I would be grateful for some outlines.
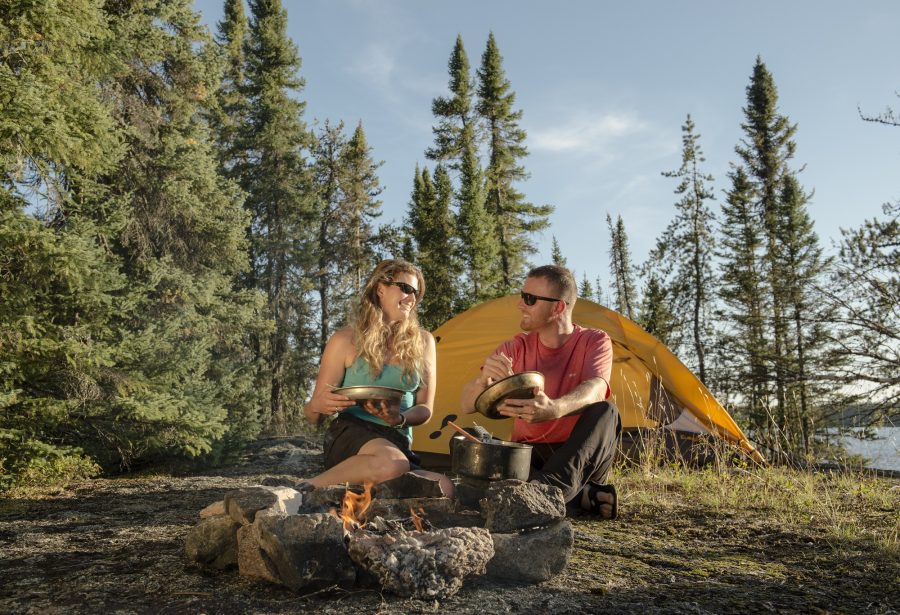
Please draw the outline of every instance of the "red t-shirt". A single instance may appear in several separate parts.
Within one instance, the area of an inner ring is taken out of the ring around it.
[[[604,331],[588,329],[575,325],[573,333],[560,348],[549,348],[542,344],[537,333],[521,333],[498,347],[494,353],[504,353],[513,360],[512,372],[537,371],[544,375],[544,392],[552,399],[557,399],[567,394],[584,381],[599,377],[607,382],[606,398],[610,396],[609,385],[613,354],[611,338]],[[566,441],[580,415],[576,414],[545,422],[531,424],[515,418],[511,440],[518,442],[536,443],[541,442],[557,443]]]

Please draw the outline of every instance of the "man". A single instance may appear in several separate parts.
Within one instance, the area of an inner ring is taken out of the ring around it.
[[[611,520],[617,516],[617,495],[612,485],[605,484],[614,457],[621,424],[618,409],[607,400],[610,393],[609,383],[612,361],[612,342],[605,332],[581,327],[572,323],[572,314],[576,298],[576,283],[571,273],[563,267],[548,265],[531,269],[523,285],[518,306],[523,333],[500,345],[484,363],[479,376],[464,386],[461,402],[462,412],[475,412],[474,402],[481,392],[496,381],[522,371],[538,371],[544,375],[544,387],[534,389],[534,399],[508,399],[496,407],[500,414],[514,418],[512,440],[533,445],[531,480],[557,486],[561,489],[570,508],[580,508]]]

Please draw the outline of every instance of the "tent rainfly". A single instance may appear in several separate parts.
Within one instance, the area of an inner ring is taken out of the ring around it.
[[[712,435],[732,443],[757,462],[764,463],[764,459],[751,444],[733,419],[694,374],[663,344],[628,318],[591,301],[579,299],[574,308],[573,321],[581,326],[605,330],[613,341],[613,363],[611,379],[611,399],[620,410],[624,429],[661,428],[669,431]],[[520,297],[514,295],[489,301],[474,307],[444,323],[434,333],[437,344],[437,386],[434,415],[429,423],[414,429],[413,450],[428,454],[448,454],[449,440],[455,433],[446,423],[448,419],[461,426],[480,424],[498,438],[509,438],[513,422],[507,419],[491,420],[478,413],[465,415],[459,411],[460,394],[464,384],[475,377],[484,360],[501,343],[519,333],[517,304]]]

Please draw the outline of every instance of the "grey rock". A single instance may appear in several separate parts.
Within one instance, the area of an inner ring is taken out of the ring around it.
[[[261,579],[276,584],[283,584],[278,576],[275,566],[267,555],[262,550],[260,545],[258,528],[256,524],[241,526],[237,533],[238,546],[237,550],[238,568],[241,575],[250,578]]]
[[[483,573],[487,562],[494,556],[493,544],[490,534],[484,528],[461,528],[457,527],[429,532],[405,532],[379,535],[356,529],[351,535],[348,548],[351,558],[364,570],[370,573],[382,584],[383,588],[404,597],[429,598],[445,598],[453,595],[461,589],[465,576]]]
[[[543,582],[559,574],[565,569],[574,545],[574,531],[569,520],[563,520],[548,527],[521,533],[492,533],[495,554],[487,566],[487,576],[492,578],[532,582]]]
[[[268,476],[261,481],[262,486],[275,487],[289,487],[294,488],[296,485],[296,480],[287,476]]]
[[[329,585],[351,586],[355,582],[356,572],[348,555],[344,542],[344,534],[342,522],[332,515],[320,513],[284,516],[271,514],[258,515],[256,523],[261,550],[270,560],[281,582],[292,590],[313,589]]]
[[[228,492],[224,496],[225,509],[234,521],[243,525],[252,524],[258,511],[267,509],[277,503],[277,496],[269,489],[262,487],[252,487]]]
[[[290,487],[267,487],[276,497],[276,502],[267,509],[278,514],[292,515],[297,514],[302,503],[302,495],[296,490]]]
[[[408,472],[400,476],[380,484],[376,488],[376,497],[386,499],[421,498],[440,498],[446,496],[441,487],[440,481],[411,472]]]
[[[559,488],[540,483],[526,482],[515,480],[496,481],[490,486],[485,497],[481,501],[481,510],[485,520],[485,527],[493,532],[509,532],[547,525],[566,517],[566,506],[562,492]]]
[[[190,530],[185,541],[185,553],[188,560],[201,566],[216,569],[225,569],[237,565],[237,532],[240,526],[228,516],[221,515],[204,518]]]
[[[302,503],[299,510],[300,514],[327,513],[331,510],[340,511],[344,496],[347,488],[343,486],[331,486],[320,488],[304,494]]]

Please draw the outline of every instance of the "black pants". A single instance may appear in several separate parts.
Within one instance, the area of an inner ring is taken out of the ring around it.
[[[620,414],[614,404],[603,401],[584,408],[567,441],[562,443],[541,443],[532,445],[532,468],[529,479],[556,486],[562,489],[566,502],[570,502],[579,496],[584,486],[589,482],[599,485],[604,484],[613,463],[621,430]]]

